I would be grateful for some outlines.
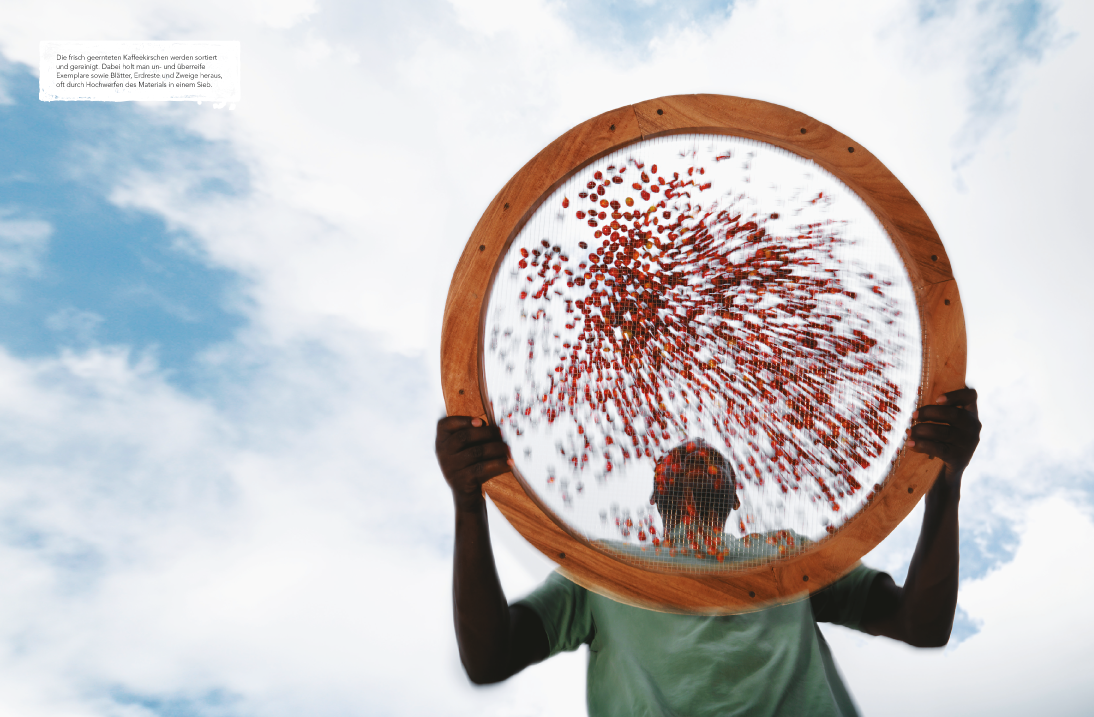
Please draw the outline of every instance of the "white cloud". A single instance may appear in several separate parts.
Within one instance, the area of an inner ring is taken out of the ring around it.
[[[104,320],[102,316],[94,312],[79,310],[71,307],[67,307],[46,317],[46,327],[52,330],[72,335],[76,340],[82,343],[90,342],[93,338],[98,327]]]
[[[41,260],[46,251],[53,228],[48,222],[38,219],[16,218],[13,210],[0,208],[0,280],[19,275],[36,276],[41,268]]]
[[[272,2],[264,0],[260,2],[252,2],[248,3],[255,18],[273,28],[280,29],[289,29],[300,23],[305,21],[319,11],[318,3],[314,0],[276,0]]]
[[[1014,715],[1048,712],[1060,716],[1088,714],[1094,687],[1089,679],[1094,663],[1088,640],[1094,632],[1094,619],[1084,605],[1094,581],[1089,577],[1094,561],[1074,550],[1094,539],[1094,527],[1089,504],[1065,494],[1057,494],[1026,507],[1021,544],[1014,560],[980,579],[962,583],[959,600],[973,619],[982,621],[982,630],[957,646],[940,650],[918,650],[881,638],[874,638],[840,628],[824,628],[841,671],[865,714],[906,715],[937,714],[970,715]]]
[[[0,496],[0,569],[9,577],[0,588],[0,689],[7,707],[23,714],[120,714],[109,693],[182,699],[220,691],[255,713],[274,715],[358,713],[384,705],[411,713],[478,714],[484,701],[502,711],[525,700],[558,705],[553,689],[531,676],[486,693],[471,689],[459,670],[451,625],[450,572],[444,534],[451,518],[445,493],[423,439],[430,422],[408,431],[421,409],[366,404],[375,387],[328,374],[326,365],[297,358],[268,369],[222,409],[170,389],[146,366],[134,365],[122,354],[91,351],[31,364],[0,355],[0,435],[4,435],[5,478]],[[512,573],[522,560],[506,553],[530,550],[509,538],[498,545],[501,564]],[[547,667],[546,675],[581,676],[580,655]],[[410,690],[394,674],[428,676],[433,690]],[[517,582],[514,593],[530,588],[548,563],[540,557],[540,574]],[[340,389],[357,395],[349,402],[331,401]]]
[[[468,32],[492,37],[501,33],[527,39],[537,39],[540,43],[545,36],[565,36],[570,34],[548,4],[537,0],[449,0],[459,23]]]
[[[889,713],[881,697],[899,693],[901,709],[968,715],[980,708],[959,695],[948,707],[922,684],[967,678],[982,693],[1041,695],[1013,671],[1031,648],[1060,670],[1046,682],[1061,713],[1091,696],[1064,679],[1077,674],[1061,635],[1094,638],[1075,594],[1037,561],[1064,571],[1047,537],[1051,515],[1062,516],[1067,540],[1089,541],[1089,518],[1051,498],[1061,479],[1036,469],[1047,461],[1067,475],[1091,456],[1091,382],[1083,379],[1092,330],[1080,313],[1094,298],[1082,272],[1091,259],[1083,213],[1090,147],[1079,140],[1092,95],[1090,44],[1077,40],[1050,49],[1040,63],[1014,64],[1001,76],[1010,113],[986,118],[978,101],[986,56],[996,53],[1002,3],[957,3],[954,15],[920,26],[914,3],[739,2],[729,20],[665,31],[647,47],[626,50],[573,31],[550,4],[316,5],[135,4],[118,1],[104,6],[11,4],[0,32],[3,54],[34,66],[41,38],[168,39],[224,37],[243,41],[244,98],[234,113],[184,105],[146,105],[147,116],[222,142],[249,170],[249,191],[228,197],[200,192],[204,180],[224,177],[219,164],[168,146],[166,170],[153,175],[126,166],[124,179],[104,189],[120,205],[152,213],[191,235],[204,258],[247,279],[249,328],[200,358],[208,378],[197,398],[171,388],[152,361],[111,347],[28,362],[0,353],[0,571],[0,707],[21,715],[141,713],[110,700],[110,689],[159,698],[198,699],[218,689],[255,715],[367,712],[378,703],[407,714],[570,714],[583,704],[583,654],[553,660],[496,689],[472,690],[459,671],[451,628],[448,546],[452,510],[431,455],[432,424],[439,410],[436,354],[441,310],[454,261],[489,198],[534,153],[572,125],[611,107],[660,95],[702,91],[755,97],[798,108],[856,138],[885,161],[925,206],[947,244],[962,290],[969,327],[971,379],[981,392],[985,439],[967,478],[962,519],[978,530],[995,510],[1025,526],[1015,559],[962,589],[962,605],[983,630],[947,653],[915,653],[878,641],[832,637],[846,675],[868,712]],[[512,597],[530,588],[551,568],[493,513],[501,575]],[[19,248],[13,271],[32,271],[50,234],[44,221],[1,218]],[[896,573],[907,563],[917,531],[915,516],[867,560]],[[1022,617],[1046,603],[1027,597],[1023,584],[1052,585],[1055,630],[1032,636]],[[1094,29],[1089,3],[1061,3],[1056,19],[1065,33]],[[999,673],[1012,692],[987,682]],[[1038,507],[1024,513],[1012,495]]]

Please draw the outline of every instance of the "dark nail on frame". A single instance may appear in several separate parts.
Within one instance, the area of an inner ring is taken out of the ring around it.
[[[657,114],[659,115],[663,115],[663,110],[661,109],[657,109]]]
[[[486,247],[484,246],[486,245],[480,245],[479,250],[480,251],[484,251]]]
[[[933,261],[937,261],[938,258],[937,255],[931,255],[931,260]]]
[[[749,597],[754,598],[756,594],[755,593],[754,591],[750,591],[749,593]]]
[[[848,151],[849,153],[853,153],[855,151],[854,148],[855,147],[848,147]]]
[[[610,127],[611,132],[612,131],[615,131],[615,126],[613,123]]]
[[[807,132],[808,131],[804,128],[801,128],[800,131],[801,134],[806,134]]]
[[[913,487],[908,487],[907,491],[909,494],[913,493]]]
[[[503,208],[506,210],[510,207],[509,203],[505,203]]]
[[[566,555],[564,552],[560,552],[562,553],[559,553],[559,558],[561,559],[565,559]]]
[[[945,299],[944,302],[945,305],[950,305],[950,303],[951,303],[949,299]]]
[[[464,389],[459,389],[458,393],[460,394],[458,395],[463,395],[464,393]]]
[[[803,581],[807,582],[809,579],[808,575],[804,575],[803,577]]]

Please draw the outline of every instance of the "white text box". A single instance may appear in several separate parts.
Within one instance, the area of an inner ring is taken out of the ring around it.
[[[240,42],[231,41],[41,41],[40,46],[40,100],[141,101],[189,101],[240,102]]]

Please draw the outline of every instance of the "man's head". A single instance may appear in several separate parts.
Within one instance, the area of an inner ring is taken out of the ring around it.
[[[695,524],[719,531],[723,530],[731,511],[741,507],[736,494],[736,478],[729,461],[718,451],[701,439],[693,439],[675,447],[659,460],[655,467],[654,489],[650,504],[655,504],[663,520],[666,533],[670,533],[678,524]]]

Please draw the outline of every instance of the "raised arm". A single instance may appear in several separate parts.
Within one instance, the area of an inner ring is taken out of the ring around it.
[[[966,388],[945,394],[933,405],[921,407],[913,417],[917,421],[911,430],[909,446],[914,451],[941,458],[943,462],[942,472],[925,498],[925,510],[920,534],[903,588],[896,585],[888,575],[879,576],[871,587],[864,613],[863,626],[870,634],[883,635],[920,647],[940,647],[948,642],[956,609],[959,578],[959,531],[958,512],[962,475],[978,444],[981,425],[978,419],[975,390]]]
[[[526,608],[508,605],[497,574],[489,536],[488,520],[482,486],[486,481],[509,470],[509,454],[498,429],[471,417],[451,416],[440,420],[437,425],[436,454],[443,474],[452,491],[455,507],[455,535],[453,589],[455,627],[461,660],[469,678],[478,685],[502,681],[531,664],[545,659],[550,654],[546,634],[537,614]]]

